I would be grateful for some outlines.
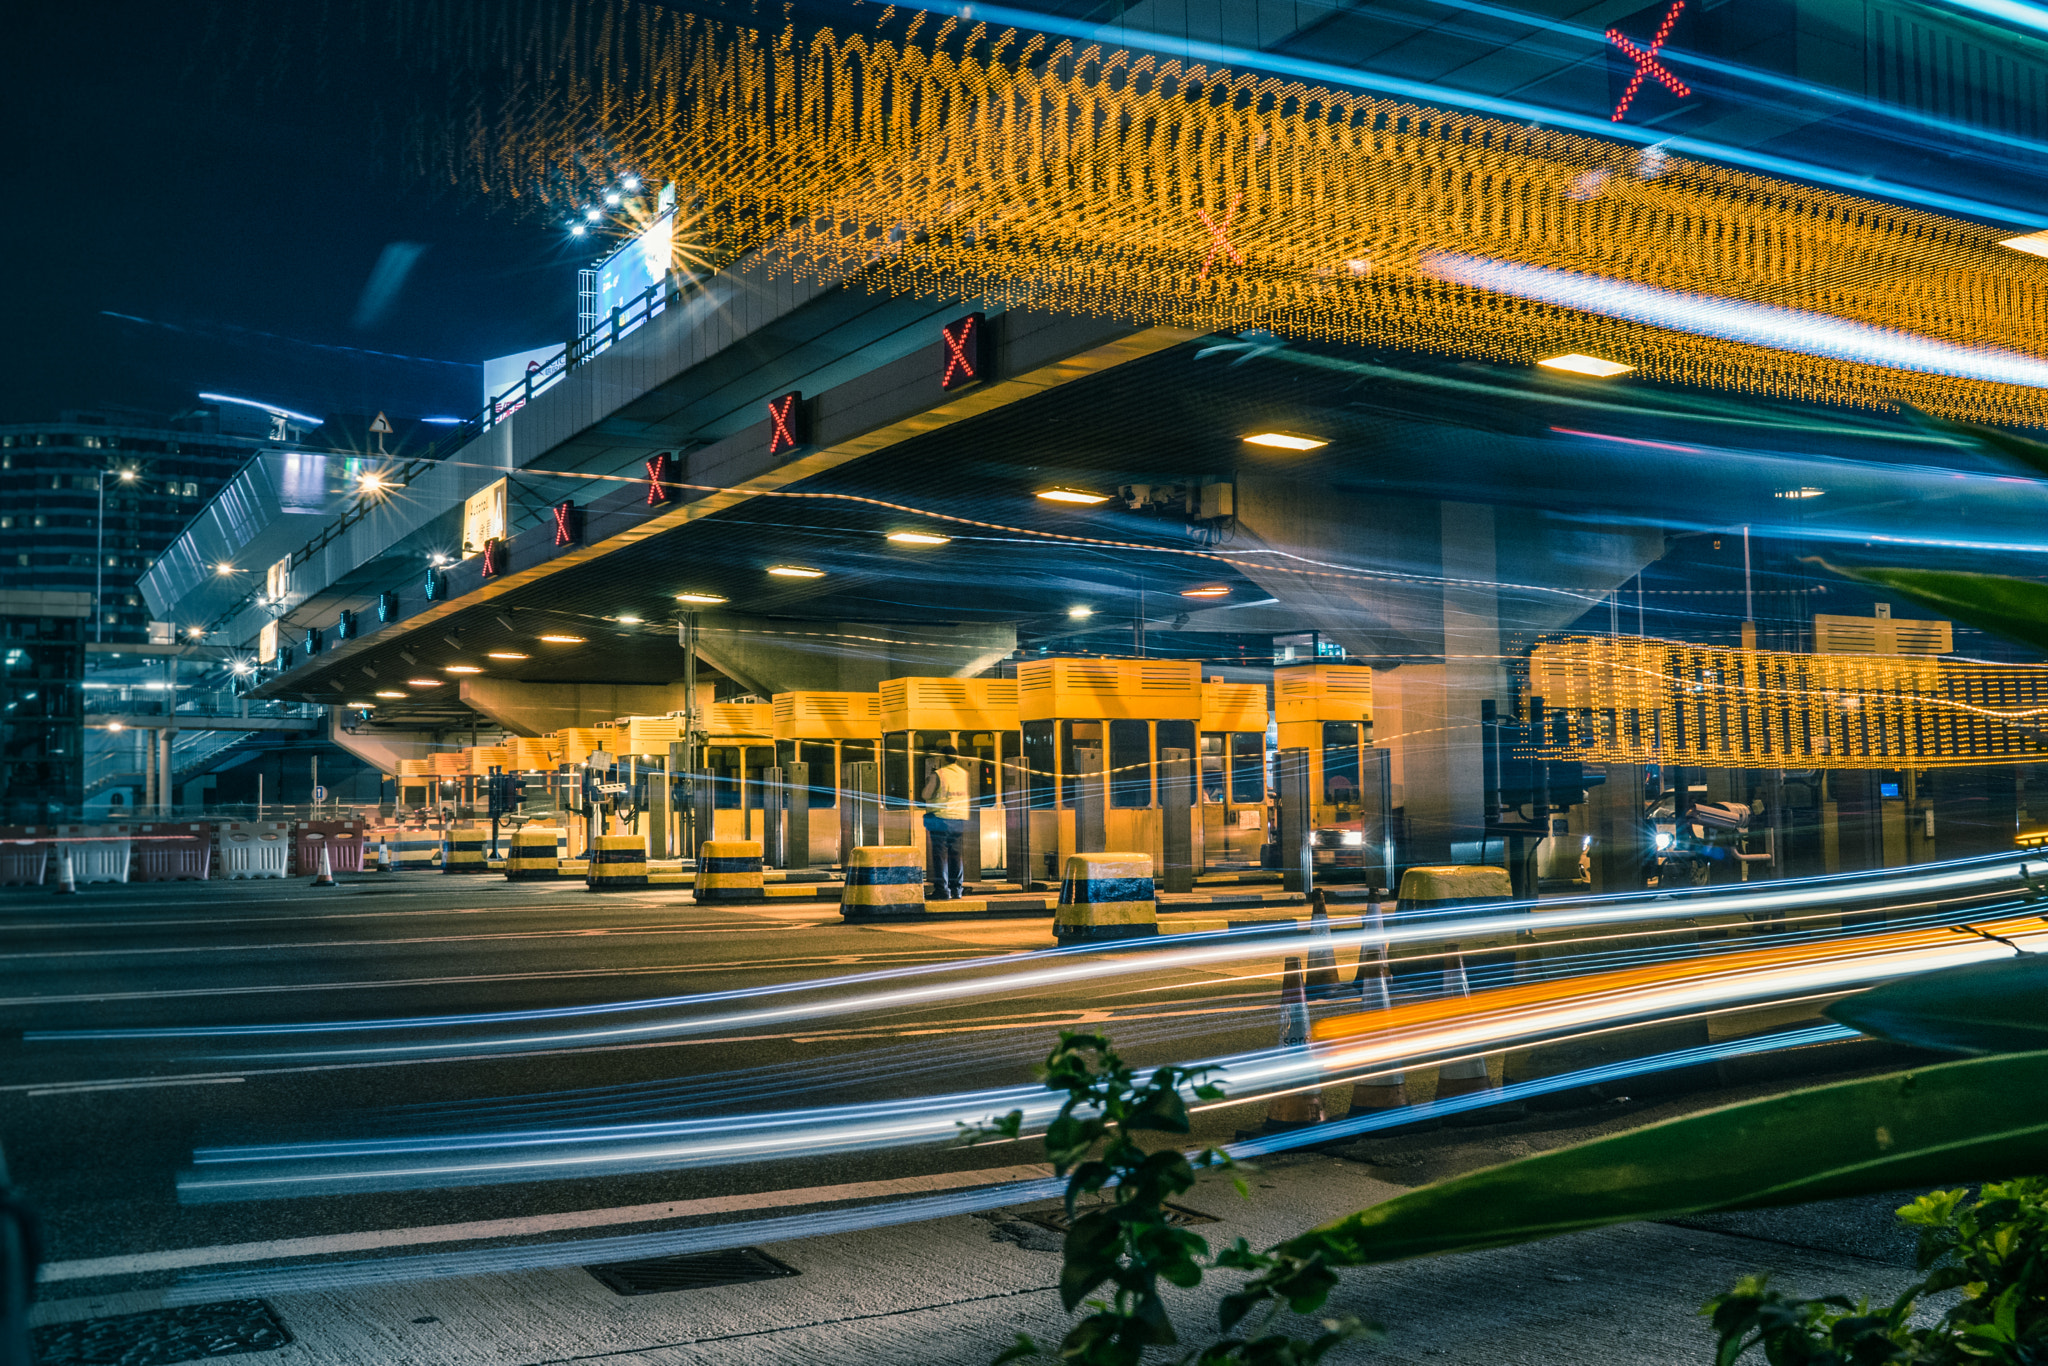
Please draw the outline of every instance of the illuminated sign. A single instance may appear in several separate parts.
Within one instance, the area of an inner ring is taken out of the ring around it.
[[[670,502],[672,492],[665,486],[673,476],[670,454],[660,453],[643,461],[647,479],[646,504],[652,507]]]
[[[265,599],[272,603],[281,603],[289,594],[291,583],[290,573],[293,559],[288,555],[268,567],[265,578]]]
[[[558,547],[580,543],[582,536],[582,511],[570,500],[552,506],[554,529],[554,545]]]
[[[337,640],[348,640],[356,637],[358,633],[356,615],[352,610],[342,609],[333,630]]]
[[[1647,46],[1639,46],[1627,37],[1619,25],[1606,29],[1605,37],[1632,66],[1611,115],[1611,121],[1622,121],[1642,91],[1646,79],[1653,80],[1677,99],[1689,98],[1693,92],[1660,61],[1660,53],[1673,38],[1682,19],[1687,17],[1687,0],[1671,0]]]
[[[978,312],[942,326],[942,357],[944,364],[941,380],[942,391],[977,383],[983,378],[988,367],[987,328],[985,314]]]
[[[489,413],[492,421],[501,419],[522,407],[529,397],[557,382],[565,373],[566,349],[559,344],[485,360],[483,364],[483,409]]]
[[[270,664],[278,659],[280,648],[280,622],[274,620],[262,625],[259,634],[257,656],[259,664]]]
[[[306,632],[304,643],[304,648],[309,657],[320,652],[323,647],[324,641],[322,631],[318,628],[309,627]]]
[[[502,538],[494,537],[485,541],[482,552],[481,576],[486,578],[495,576],[501,572],[505,563],[505,544]]]
[[[791,392],[769,401],[768,414],[771,425],[769,452],[771,456],[783,453],[804,444],[808,437],[807,425],[800,392]]]
[[[379,621],[388,623],[397,620],[399,615],[399,597],[397,591],[386,591],[379,594],[377,610]]]
[[[447,595],[447,577],[440,569],[431,567],[427,570],[424,585],[424,594],[428,601],[443,601]]]
[[[505,537],[508,480],[500,479],[469,497],[465,503],[463,529],[462,556],[466,558],[481,553],[488,540]]]
[[[647,318],[638,305],[650,289],[664,285],[673,263],[675,238],[674,185],[663,187],[658,200],[656,217],[631,240],[597,266],[595,273],[595,307],[600,326],[608,323],[616,309],[620,316],[620,337],[639,325]]]

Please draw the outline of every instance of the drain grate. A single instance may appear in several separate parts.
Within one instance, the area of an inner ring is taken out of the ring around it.
[[[292,1343],[294,1339],[266,1301],[250,1299],[47,1325],[33,1331],[33,1359],[40,1366],[169,1366],[232,1354],[272,1350]]]
[[[1069,1232],[1070,1222],[1063,1204],[1046,1208],[1003,1211],[1007,1216],[1062,1234]],[[1186,1207],[1168,1203],[1164,1207],[1169,1225],[1177,1227],[1218,1222],[1217,1217]],[[1080,1212],[1085,1213],[1090,1207],[1083,1205]]]
[[[700,1289],[788,1277],[802,1274],[796,1269],[757,1248],[744,1248],[674,1256],[587,1267],[593,1276],[617,1294],[627,1296]]]

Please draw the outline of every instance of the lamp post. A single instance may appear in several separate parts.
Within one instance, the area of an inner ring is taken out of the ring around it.
[[[103,586],[105,561],[104,548],[105,478],[110,471],[104,468],[99,473],[97,481],[98,512],[96,522],[95,586],[93,597],[95,624],[95,643],[103,642],[104,629]],[[125,469],[117,472],[121,484],[132,484],[137,476],[133,469]]]

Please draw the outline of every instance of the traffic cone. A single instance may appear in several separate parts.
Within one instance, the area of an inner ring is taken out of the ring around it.
[[[1288,956],[1285,960],[1281,998],[1281,1022],[1279,1044],[1281,1049],[1307,1049],[1309,1037],[1309,1022],[1301,958]],[[1262,1128],[1263,1132],[1291,1130],[1322,1123],[1325,1117],[1319,1087],[1276,1096],[1270,1103],[1267,1117]]]
[[[377,866],[377,871],[381,873],[389,873],[395,871],[395,866],[392,861],[387,839],[380,837],[378,849]]]
[[[314,887],[331,887],[337,885],[331,867],[327,846],[323,841],[320,847],[320,854],[318,871],[311,884]]]
[[[1367,943],[1361,946],[1356,975],[1351,986],[1366,1011],[1391,1009],[1390,971],[1385,943]],[[1404,1073],[1396,1071],[1358,1079],[1354,1084],[1349,1114],[1372,1113],[1402,1108],[1409,1104]],[[1374,931],[1384,929],[1376,896],[1368,903],[1365,928]]]
[[[60,875],[55,894],[64,895],[77,894],[78,889],[76,884],[72,857],[69,849],[60,847],[59,855]]]
[[[1446,1062],[1439,1067],[1437,1098],[1441,1100],[1491,1090],[1492,1086],[1484,1056]],[[1446,945],[1447,953],[1443,975],[1443,995],[1454,998],[1466,998],[1471,994],[1461,955],[1455,952],[1456,945]]]
[[[1336,998],[1341,992],[1340,978],[1333,947],[1330,943],[1331,932],[1325,891],[1317,887],[1311,894],[1311,912],[1308,929],[1312,941],[1307,956],[1306,996],[1312,1000],[1326,1000]]]

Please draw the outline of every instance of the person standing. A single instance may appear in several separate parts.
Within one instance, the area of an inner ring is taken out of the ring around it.
[[[934,900],[960,899],[964,893],[964,871],[962,844],[969,820],[969,779],[952,744],[940,744],[933,751],[937,761],[920,795],[927,808],[924,823],[932,849],[935,874]]]

